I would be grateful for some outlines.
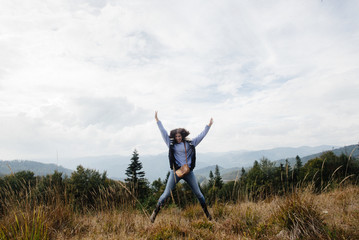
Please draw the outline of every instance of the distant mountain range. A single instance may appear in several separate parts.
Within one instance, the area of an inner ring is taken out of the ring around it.
[[[269,150],[250,152],[245,154],[246,157],[250,156],[254,156],[258,157],[255,160],[260,161],[260,159],[264,157],[274,162],[277,167],[282,163],[285,164],[286,159],[292,167],[295,163],[297,155],[301,158],[303,165],[310,160],[320,156],[322,154],[327,151],[332,151],[335,155],[339,156],[343,153],[349,156],[352,153],[351,157],[355,158],[359,158],[359,148],[358,144],[348,146],[336,148],[327,146],[322,146],[315,148],[304,147],[298,148],[278,148]],[[240,177],[242,167],[247,171],[253,166],[254,160],[249,164],[241,167],[224,168],[219,165],[220,172],[222,177],[224,181],[228,181],[233,180]],[[199,176],[208,178],[210,170],[214,173],[216,165],[212,165],[198,170],[195,169],[196,176]],[[278,160],[273,160],[273,157],[280,156],[280,151],[285,152],[289,155],[286,156],[293,156],[289,157],[282,158]],[[321,150],[313,154],[305,156],[304,154],[316,149],[321,149]],[[303,150],[302,154],[298,154],[302,150]]]
[[[286,148],[276,148],[268,150],[254,151],[238,151],[218,153],[202,153],[198,150],[197,157],[197,162],[195,170],[195,174],[203,168],[218,165],[224,168],[222,171],[231,171],[226,169],[230,169],[234,168],[238,169],[251,167],[254,161],[265,157],[273,161],[288,158],[295,158],[296,155],[305,156],[333,149],[335,147],[324,145],[326,146],[310,147]],[[95,169],[101,172],[106,171],[109,177],[117,179],[125,179],[125,172],[130,162],[131,156],[112,155],[114,156],[106,156],[86,157],[71,159],[65,159],[60,163],[67,168],[74,169],[80,164],[85,167]],[[163,153],[156,155],[142,155],[139,152],[139,158],[143,165],[143,169],[146,174],[146,178],[151,182],[159,178],[164,179],[169,169],[168,153]],[[202,176],[209,177],[205,170]]]
[[[215,164],[220,167],[221,176],[225,180],[231,180],[239,176],[242,167],[246,169],[252,167],[254,161],[259,160],[264,157],[274,162],[278,165],[288,159],[291,164],[294,162],[297,155],[301,158],[304,165],[310,159],[314,158],[320,155],[324,152],[330,150],[339,156],[342,152],[348,155],[359,145],[352,145],[344,147],[338,147],[323,145],[324,146],[310,147],[286,148],[286,147],[257,151],[238,151],[219,153],[197,153],[197,164],[195,170],[196,176],[202,180],[208,177],[210,169],[214,172]],[[112,155],[114,156],[106,156],[86,157],[60,160],[61,166],[53,164],[47,164],[36,161],[21,161],[17,160],[9,161],[0,161],[0,175],[10,174],[9,165],[13,172],[24,170],[28,170],[32,171],[37,175],[41,175],[52,174],[55,170],[70,175],[72,170],[75,170],[78,165],[97,170],[101,172],[107,171],[108,177],[115,179],[124,179],[126,170],[130,162],[131,156]],[[169,170],[168,158],[166,153],[155,155],[142,155],[139,152],[139,158],[143,165],[143,169],[146,174],[146,178],[151,182],[159,178],[165,179],[166,175]],[[358,147],[353,153],[353,157],[359,157]]]
[[[23,171],[32,171],[37,176],[41,176],[54,173],[55,170],[59,172],[61,172],[69,176],[71,175],[72,171],[72,170],[65,168],[61,166],[57,166],[56,164],[47,164],[34,161],[23,160],[19,160],[5,161],[0,160],[0,176],[3,175],[7,175],[18,172]]]

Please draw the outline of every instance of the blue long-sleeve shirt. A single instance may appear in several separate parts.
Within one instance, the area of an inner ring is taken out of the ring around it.
[[[178,144],[175,140],[174,142],[174,146],[173,146],[175,161],[176,159],[176,164],[179,166],[186,164],[186,157],[184,144],[186,144],[187,156],[187,160],[189,167],[191,167],[192,159],[191,160],[192,153],[192,149],[186,141],[179,143]],[[196,137],[191,140],[192,144],[196,147],[202,140],[206,135],[208,132],[210,128],[210,126],[206,125],[204,130]],[[157,124],[161,133],[163,139],[168,147],[170,147],[170,140],[169,136],[167,132],[160,121],[158,121]]]

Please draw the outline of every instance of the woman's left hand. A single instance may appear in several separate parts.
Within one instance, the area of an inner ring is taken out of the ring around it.
[[[210,128],[213,123],[213,118],[211,118],[209,123],[208,125]]]

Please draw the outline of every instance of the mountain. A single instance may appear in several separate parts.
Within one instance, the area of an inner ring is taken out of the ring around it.
[[[56,164],[47,164],[34,161],[23,160],[19,160],[5,161],[0,160],[0,176],[3,175],[7,175],[21,171],[32,171],[37,176],[43,176],[49,174],[53,174],[55,170],[64,174],[70,176],[72,172],[72,170],[65,168],[61,166],[57,166]]]
[[[284,148],[285,147],[266,150],[254,151],[238,151],[218,153],[197,153],[197,159],[195,173],[208,178],[209,170],[201,172],[201,168],[211,167],[213,173],[215,165],[222,166],[221,175],[234,170],[237,172],[243,167],[247,168],[252,166],[254,161],[265,157],[273,161],[280,159],[293,158],[297,155],[304,156],[333,149],[333,146],[322,145],[324,146],[312,147]],[[76,169],[76,166],[81,165],[87,168],[95,169],[101,172],[106,171],[109,177],[115,179],[125,179],[125,172],[130,162],[132,155],[127,156],[117,155],[112,155],[110,156],[97,156],[68,159],[62,159],[61,164],[71,169]],[[167,153],[163,153],[156,155],[142,155],[139,151],[139,159],[142,163],[146,178],[151,182],[159,178],[164,179],[170,169],[169,166],[168,155]]]
[[[131,156],[112,155],[110,156],[97,156],[85,157],[70,159],[65,159],[61,160],[61,164],[71,169],[75,169],[79,165],[89,168],[97,170],[101,173],[105,171],[107,172],[107,176],[113,179],[117,179],[122,180],[126,178],[125,172],[127,168],[130,163]],[[166,176],[168,171],[170,170],[169,166],[168,153],[163,153],[156,155],[142,155],[139,152],[139,159],[143,165],[143,169],[145,172],[145,177],[151,182],[159,178],[163,180]],[[197,157],[196,168],[202,168],[210,165],[198,160],[198,154]]]
[[[333,148],[326,151],[332,151],[335,155],[339,156],[344,153],[345,155],[350,156],[353,158],[355,158],[359,157],[359,148],[358,144],[354,144],[356,145],[351,145],[338,148]],[[317,153],[302,157],[301,158],[303,165],[310,160],[316,158],[316,157],[320,157],[325,151],[322,151]],[[291,157],[293,158],[288,158],[288,162],[292,165],[294,165],[296,160],[295,157]],[[285,164],[285,160],[287,159],[281,159],[276,161],[275,161],[277,166],[281,163]]]
[[[313,154],[311,154],[307,156],[301,157],[302,163],[303,165],[307,163],[308,161],[317,157],[320,157],[324,152],[328,151],[332,151],[335,155],[339,156],[344,153],[344,154],[352,157],[353,158],[358,158],[359,156],[359,147],[357,143],[356,145],[352,145],[338,148],[334,149],[334,148],[323,151]],[[237,176],[240,176],[240,172],[241,170],[237,168],[227,168],[229,169],[224,169],[220,170],[221,174],[222,177],[224,181],[228,181],[233,180],[237,178]],[[275,163],[276,166],[278,166],[282,163],[283,164],[285,164],[286,159],[288,159],[289,164],[292,166],[294,165],[296,161],[296,157],[291,157],[291,158],[282,159],[274,161],[268,158],[270,160]],[[202,171],[200,171],[202,177],[204,172],[207,176],[208,178],[209,171],[208,169],[208,172]],[[246,167],[245,169],[247,173],[250,168],[251,167]]]
[[[322,146],[312,147],[284,148],[286,147],[255,151],[238,151],[218,153],[198,153],[195,171],[197,177],[203,179],[208,177],[210,169],[214,174],[215,165],[219,165],[222,178],[226,181],[233,179],[240,175],[242,166],[247,172],[255,160],[259,161],[261,158],[265,157],[279,165],[281,161],[285,161],[285,159],[294,162],[297,155],[301,157],[303,164],[326,151],[331,150],[336,154],[339,155],[343,152],[349,155],[357,145],[353,145],[340,148],[333,147],[333,146],[324,145]],[[126,177],[125,172],[130,162],[132,155],[127,156],[117,155],[112,155],[108,156],[96,156],[66,159],[60,159],[59,162],[65,168],[52,164],[37,163],[40,165],[35,165],[33,161],[0,161],[0,176],[5,171],[8,175],[10,171],[7,165],[11,166],[13,171],[28,170],[34,171],[36,175],[42,175],[50,173],[57,169],[64,172],[69,175],[79,165],[102,172],[106,171],[108,177],[115,179],[123,179]],[[164,180],[169,170],[168,154],[164,153],[153,155],[142,155],[139,152],[139,159],[142,163],[146,178],[151,182],[159,178]],[[355,150],[353,157],[359,156],[359,150]],[[32,162],[31,169],[27,163]],[[50,160],[43,160],[40,161],[50,162]],[[48,170],[42,170],[43,167]],[[13,163],[13,165],[8,164]]]
[[[325,145],[314,147],[303,146],[296,148],[283,147],[279,148],[275,148],[266,150],[252,151],[243,151],[233,152],[218,154],[219,153],[213,154],[203,154],[205,158],[207,163],[211,165],[216,165],[226,166],[226,168],[241,167],[246,167],[251,166],[255,160],[259,160],[264,157],[272,161],[289,158],[295,157],[297,155],[302,156],[306,156],[320,152],[331,150],[336,147]]]

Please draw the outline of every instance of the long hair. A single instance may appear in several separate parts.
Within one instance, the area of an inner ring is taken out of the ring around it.
[[[189,131],[183,128],[176,128],[178,129],[174,129],[170,131],[170,133],[169,137],[172,139],[174,139],[176,134],[179,133],[180,133],[182,137],[182,141],[186,140],[186,138],[190,133]]]

